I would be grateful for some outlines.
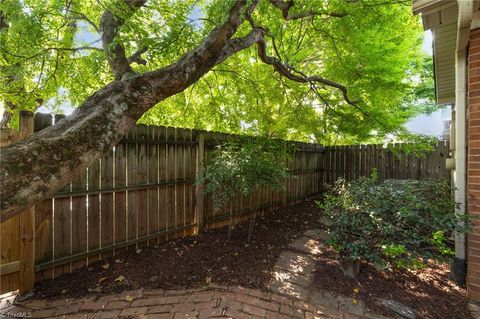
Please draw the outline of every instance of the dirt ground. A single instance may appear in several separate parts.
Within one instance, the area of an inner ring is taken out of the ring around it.
[[[237,224],[232,231],[230,241],[228,237],[228,228],[206,231],[200,235],[181,239],[162,244],[157,247],[145,247],[138,253],[133,249],[95,263],[72,274],[67,274],[52,280],[42,282],[36,286],[35,290],[38,295],[49,298],[66,297],[77,297],[89,294],[103,294],[119,292],[129,289],[146,288],[175,289],[192,288],[203,285],[209,281],[229,285],[239,285],[251,288],[266,289],[274,265],[278,257],[291,241],[300,236],[308,229],[319,227],[319,210],[312,201],[272,212],[262,218],[257,218],[251,241],[247,242],[249,223]],[[122,276],[126,279],[114,281]]]
[[[80,297],[88,295],[102,295],[140,288],[179,289],[194,288],[213,282],[225,285],[236,285],[265,290],[272,277],[273,268],[281,252],[287,248],[289,243],[303,234],[306,230],[320,227],[321,210],[311,201],[275,211],[261,218],[257,218],[251,242],[247,242],[249,223],[237,224],[228,239],[228,228],[207,231],[197,236],[180,239],[151,247],[143,247],[141,251],[129,250],[94,263],[72,274],[67,274],[53,280],[45,281],[36,286],[35,295],[49,299]],[[375,298],[393,299],[416,309],[419,318],[470,318],[465,289],[457,286],[448,278],[449,274],[448,266],[431,263],[428,268],[417,272],[404,271],[399,273],[377,272],[371,267],[364,265],[362,273],[356,281],[343,276],[339,263],[334,252],[326,249],[318,258],[315,276],[315,284],[318,288],[364,300],[369,307],[381,312],[380,306],[375,302]],[[358,294],[353,291],[358,288]]]
[[[394,300],[404,304],[416,310],[418,318],[472,318],[467,306],[467,297],[465,289],[456,285],[449,277],[450,271],[448,265],[431,262],[425,269],[414,271],[405,270],[394,272],[377,272],[373,266],[363,264],[360,275],[355,279],[350,279],[344,276],[335,252],[330,249],[321,253],[318,260],[314,280],[317,287],[348,296],[357,297],[365,302],[369,308],[377,311],[384,312],[381,306],[376,302],[377,298]],[[358,288],[358,293],[354,292]]]

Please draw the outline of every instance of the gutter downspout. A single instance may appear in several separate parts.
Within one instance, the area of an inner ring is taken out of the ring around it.
[[[467,47],[470,29],[473,13],[473,1],[457,0],[458,6],[458,25],[455,62],[456,60],[455,87],[456,92],[455,97],[455,161],[454,183],[455,187],[455,201],[460,205],[456,209],[456,213],[462,214],[466,214],[466,155],[467,151],[466,138],[466,122],[467,80]],[[455,281],[460,284],[464,285],[466,281],[466,242],[464,233],[455,233],[455,256],[452,271]]]

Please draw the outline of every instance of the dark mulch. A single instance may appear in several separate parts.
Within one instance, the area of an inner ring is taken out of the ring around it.
[[[251,242],[247,242],[249,223],[237,224],[228,240],[228,228],[207,231],[197,236],[180,239],[162,244],[157,247],[144,247],[138,255],[134,249],[92,264],[72,274],[67,274],[52,280],[42,282],[35,287],[36,295],[47,298],[79,297],[90,294],[100,295],[141,288],[179,289],[199,287],[210,281],[225,285],[238,285],[265,290],[270,279],[273,267],[281,252],[286,249],[289,243],[303,234],[305,230],[319,227],[319,217],[320,211],[313,202],[307,202],[268,213],[263,218],[257,218]],[[114,280],[120,276],[126,278],[121,283]],[[108,269],[102,267],[108,264]]]
[[[287,248],[289,243],[303,234],[305,230],[320,227],[319,219],[321,212],[312,201],[274,211],[257,220],[251,242],[247,243],[248,222],[235,226],[229,241],[227,228],[207,231],[199,235],[164,243],[156,247],[143,247],[139,253],[133,249],[94,263],[72,274],[67,274],[53,280],[45,281],[37,285],[35,289],[37,296],[49,299],[118,293],[126,290],[142,288],[178,289],[193,288],[204,285],[210,281],[225,285],[236,285],[265,290],[271,278],[273,268],[281,252]],[[352,280],[343,276],[339,263],[334,252],[328,249],[320,255],[315,276],[315,284],[320,288],[355,298],[354,289],[359,288],[358,298],[364,300],[370,309],[386,313],[384,309],[374,302],[375,298],[393,299],[416,309],[419,318],[471,318],[467,308],[466,291],[449,280],[449,271],[447,266],[432,263],[428,268],[417,272],[402,271],[398,273],[376,272],[372,267],[364,266],[358,280]],[[121,282],[115,281],[120,275],[126,278]]]
[[[362,265],[361,272],[357,279],[350,279],[344,276],[335,252],[329,249],[321,253],[318,261],[314,280],[316,286],[322,289],[363,300],[369,309],[387,315],[392,314],[377,303],[375,298],[389,299],[402,303],[416,310],[418,318],[434,318],[438,319],[449,318],[472,318],[467,306],[466,290],[458,286],[449,279],[450,271],[448,265],[430,262],[426,269],[415,271],[402,270],[394,273],[389,271],[377,272],[371,265]],[[358,288],[358,294],[353,290]]]

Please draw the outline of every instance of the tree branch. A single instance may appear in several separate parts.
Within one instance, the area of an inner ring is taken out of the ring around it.
[[[302,19],[307,17],[311,17],[319,15],[325,15],[333,17],[343,17],[347,15],[345,12],[329,12],[322,10],[308,10],[303,12],[295,13],[291,13],[290,10],[294,5],[294,1],[292,0],[285,1],[281,0],[270,0],[271,4],[281,10],[283,18],[287,21],[292,20]]]
[[[258,27],[254,29],[244,37],[240,37],[229,40],[223,49],[222,52],[216,62],[216,64],[219,64],[226,60],[229,57],[234,54],[251,46],[261,40],[262,40],[266,32],[263,28]]]
[[[127,59],[129,64],[134,63],[134,62],[138,64],[146,65],[147,61],[140,56],[148,50],[148,47],[144,46],[143,46],[135,52]]]
[[[95,31],[100,34],[100,30],[98,26],[90,19],[84,14],[82,12],[74,11],[76,10],[67,9],[68,12],[75,14],[75,16],[70,17],[77,20],[82,20],[86,22],[91,26],[92,26]]]
[[[320,76],[307,76],[301,72],[292,67],[285,64],[280,60],[276,57],[268,56],[266,52],[266,43],[264,39],[262,39],[257,42],[258,52],[260,59],[265,63],[271,65],[283,76],[291,80],[301,83],[308,83],[315,82],[332,87],[336,88],[341,91],[345,101],[349,104],[353,106],[357,106],[358,102],[350,99],[348,95],[347,88],[343,85],[339,83],[326,79]]]
[[[88,46],[83,46],[74,48],[64,47],[49,47],[45,48],[40,52],[37,53],[30,56],[26,56],[13,53],[10,52],[4,49],[0,49],[0,51],[1,51],[9,55],[19,58],[25,59],[27,60],[35,58],[45,53],[43,52],[50,51],[69,51],[74,52],[86,50],[90,50],[99,51],[103,52],[103,50],[97,47],[86,45]]]
[[[126,56],[124,46],[116,38],[121,27],[126,17],[120,17],[116,16],[111,12],[107,10],[102,15],[100,23],[100,31],[102,38],[102,44],[111,70],[116,80],[121,80],[124,75],[129,74],[135,74]],[[120,0],[127,5],[130,10],[129,14],[131,15],[137,9],[143,6],[147,0]]]

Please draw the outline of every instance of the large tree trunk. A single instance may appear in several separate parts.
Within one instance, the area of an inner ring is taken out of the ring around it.
[[[254,29],[247,37],[230,39],[241,23],[240,12],[246,1],[239,0],[232,9],[229,19],[220,27],[213,30],[200,46],[169,66],[149,73],[134,75],[126,79],[112,82],[91,96],[70,116],[63,119],[56,124],[32,135],[26,139],[1,149],[0,164],[0,220],[4,221],[59,190],[78,172],[82,170],[117,143],[128,130],[147,110],[166,98],[183,91],[211,69],[215,65],[222,62],[231,55],[257,42],[264,34],[263,29]]]

